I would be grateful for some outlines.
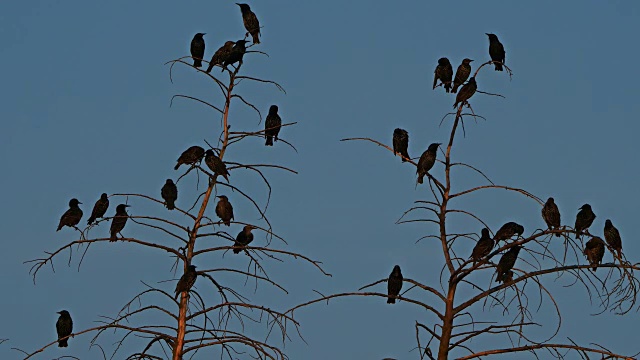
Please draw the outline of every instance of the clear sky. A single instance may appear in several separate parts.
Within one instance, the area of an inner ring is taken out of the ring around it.
[[[437,126],[455,99],[440,89],[430,90],[437,58],[448,56],[455,68],[465,56],[480,62],[488,60],[487,32],[496,33],[506,48],[507,64],[515,71],[511,82],[507,74],[485,71],[478,78],[479,90],[504,94],[506,99],[476,94],[471,104],[488,121],[466,122],[466,138],[458,136],[453,158],[479,167],[496,183],[520,186],[541,197],[555,196],[565,224],[573,224],[579,206],[588,201],[598,216],[592,228],[600,234],[605,220],[610,217],[622,233],[624,251],[635,263],[640,247],[634,239],[640,178],[637,166],[638,60],[639,4],[631,1],[439,2],[415,1],[275,1],[250,3],[263,25],[260,49],[270,57],[253,54],[245,59],[244,73],[278,81],[287,91],[286,95],[267,85],[243,84],[240,91],[265,113],[271,104],[278,104],[284,122],[298,121],[298,126],[282,129],[281,137],[297,145],[298,154],[279,143],[269,149],[257,138],[229,150],[228,161],[276,163],[298,170],[300,175],[268,171],[274,193],[268,213],[276,231],[288,240],[288,248],[322,261],[333,277],[327,279],[305,263],[271,264],[271,275],[290,290],[288,297],[261,287],[253,299],[281,310],[317,296],[313,289],[325,293],[351,291],[388,275],[395,263],[401,265],[404,275],[436,286],[442,259],[437,243],[415,240],[435,230],[425,224],[395,225],[395,221],[418,199],[431,199],[426,187],[415,188],[415,169],[373,144],[339,142],[343,137],[366,136],[390,144],[394,127],[410,131],[410,155],[417,158],[431,142],[446,142],[450,125]],[[116,243],[92,247],[78,273],[76,251],[70,268],[66,266],[67,254],[57,258],[55,272],[45,267],[33,285],[25,260],[34,259],[76,237],[71,229],[54,232],[70,197],[80,198],[86,219],[100,193],[134,192],[158,196],[166,177],[176,177],[173,167],[180,151],[219,134],[219,116],[202,105],[182,100],[169,107],[172,94],[182,93],[221,103],[215,84],[185,66],[177,68],[172,85],[165,62],[188,54],[189,43],[195,32],[206,32],[206,58],[225,41],[241,38],[244,33],[239,10],[233,1],[33,1],[0,2],[0,120],[3,203],[0,219],[3,238],[0,308],[4,309],[0,338],[11,339],[0,346],[1,359],[21,358],[11,347],[34,350],[55,338],[56,311],[69,309],[78,330],[94,326],[101,316],[112,316],[142,287],[141,280],[173,291],[176,282],[156,283],[174,278],[171,259],[165,254]],[[389,307],[382,298],[349,298],[313,306],[297,312],[307,344],[295,336],[285,347],[291,359],[416,359],[414,321],[430,322],[423,312],[404,302]],[[623,317],[600,312],[581,287],[562,288],[569,280],[545,278],[565,316],[557,342],[599,343],[621,353],[637,353],[637,311]],[[530,232],[543,225],[538,204],[501,191],[472,196],[457,204],[483,217],[495,231],[504,221],[517,220]],[[68,350],[52,349],[39,358],[73,355],[84,359],[98,358],[95,351],[87,352],[89,336],[72,338]],[[253,112],[237,104],[231,112],[233,129],[255,130],[263,126]],[[251,174],[236,171],[231,177],[262,200],[267,192]],[[257,214],[234,194],[237,221],[257,221]],[[132,214],[167,214],[162,208],[131,198]],[[179,206],[195,198],[195,177],[180,183]],[[460,172],[454,184],[460,189],[483,181],[472,173]],[[465,220],[453,219],[450,228],[478,232],[480,228]],[[552,310],[546,301],[534,318],[553,324]],[[477,349],[506,346],[503,340],[472,342]],[[140,238],[151,234],[129,223],[125,233]],[[242,267],[247,260],[227,257],[211,259]],[[499,320],[502,312],[486,310],[482,316]],[[99,237],[107,233],[108,223],[94,230]],[[227,278],[244,288],[243,278]],[[220,264],[196,264],[209,269]],[[488,274],[477,277],[487,285]],[[188,223],[175,213],[170,218]]]

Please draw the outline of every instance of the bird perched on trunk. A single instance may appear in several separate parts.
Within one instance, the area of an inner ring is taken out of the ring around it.
[[[234,219],[233,208],[231,204],[228,200],[227,196],[222,195],[220,196],[216,196],[220,199],[217,204],[215,210],[217,216],[222,220],[225,225],[230,226],[231,219]]]
[[[495,244],[494,240],[491,237],[488,228],[483,228],[481,232],[481,237],[478,241],[473,249],[471,257],[473,259],[473,263],[479,262],[481,259],[489,255]]]
[[[175,184],[172,179],[167,179],[164,185],[161,190],[161,196],[165,201],[165,205],[168,210],[172,210],[175,209],[175,202],[178,197],[178,190]]]
[[[245,28],[249,34],[251,34],[254,44],[259,44],[260,42],[259,38],[260,32],[260,27],[259,22],[254,12],[253,13],[248,4],[240,3],[235,3],[240,7]]]
[[[436,89],[437,81],[440,80],[444,87],[446,92],[448,93],[450,92],[453,75],[453,71],[452,66],[448,58],[444,57],[438,60],[438,64],[434,72],[434,78],[433,89]]]
[[[242,247],[246,246],[252,242],[254,238],[254,236],[251,231],[256,227],[250,225],[246,225],[241,232],[237,235],[236,240],[234,244],[234,246],[238,247]],[[243,248],[237,248],[233,250],[233,253],[237,254],[241,252]]]
[[[210,149],[208,149],[205,154],[205,163],[210,170],[216,174],[224,177],[227,182],[229,182],[228,177],[230,175],[226,167],[226,164]]]
[[[497,71],[503,71],[503,65],[505,61],[506,54],[503,46],[496,35],[492,34],[486,33],[489,39],[490,44],[489,47],[489,52],[491,59],[495,62],[500,62],[498,63],[494,63],[495,69]]]
[[[504,283],[508,281],[512,275],[511,271],[518,257],[518,255],[522,247],[520,246],[512,246],[505,254],[504,253],[500,259],[496,269],[497,276],[496,277],[496,282],[502,282]]]
[[[418,177],[417,182],[421,184],[423,183],[423,178],[434,165],[436,160],[437,150],[440,144],[441,143],[433,143],[429,145],[428,150],[425,150],[418,161],[417,170]]]
[[[477,89],[477,84],[475,80],[475,77],[471,77],[467,83],[462,87],[456,96],[456,100],[453,106],[455,108],[460,104],[464,105],[469,99],[473,96]]]
[[[410,159],[408,152],[408,148],[409,136],[407,131],[403,129],[395,128],[393,135],[393,147],[394,155],[400,154],[403,163]]]
[[[56,231],[61,230],[63,226],[73,227],[77,229],[76,226],[80,221],[83,215],[82,211],[79,207],[80,202],[75,198],[72,198],[69,202],[69,208],[62,216],[60,220]]]
[[[174,300],[183,292],[189,292],[193,286],[197,278],[196,266],[192,265],[189,265],[185,273],[181,277],[178,282],[175,289],[175,295]]]
[[[191,42],[190,49],[191,55],[194,61],[194,65],[193,66],[197,68],[202,67],[202,60],[204,56],[205,50],[205,42],[203,38],[204,33],[197,33],[193,38]]]
[[[174,170],[176,170],[183,164],[193,165],[200,162],[204,155],[205,155],[205,151],[202,147],[198,146],[192,146],[184,151],[177,160],[177,164],[175,165]]]
[[[403,282],[403,277],[399,265],[395,265],[388,279],[387,285],[388,289],[388,295],[387,304],[395,304],[395,299],[399,294],[402,288]]]
[[[592,267],[592,271],[595,272],[598,266],[602,261],[605,251],[605,243],[601,238],[597,237],[592,237],[586,244],[583,253],[587,258],[589,262]]]
[[[102,193],[100,199],[98,199],[94,205],[91,215],[87,222],[88,225],[91,225],[96,219],[104,217],[109,205],[108,195],[106,193]]]
[[[68,347],[68,336],[72,334],[73,328],[73,322],[71,317],[68,311],[64,310],[56,313],[60,314],[60,315],[56,323],[56,327],[58,338],[58,347]]]
[[[246,40],[240,40],[236,41],[229,54],[223,63],[223,70],[226,69],[228,65],[234,64],[238,62],[242,63],[243,57],[246,52]]]
[[[549,197],[542,209],[542,216],[547,225],[550,230],[559,230],[561,223],[561,219],[559,210],[557,206],[554,201],[554,197]],[[556,233],[555,236],[559,237],[562,236],[558,233]]]
[[[273,140],[278,141],[278,135],[281,129],[282,120],[278,114],[278,106],[274,105],[270,105],[269,112],[266,118],[265,125],[265,135],[266,141],[265,146],[273,146]]]
[[[114,243],[117,239],[117,236],[124,228],[126,224],[128,217],[126,210],[127,207],[130,207],[130,205],[123,204],[119,204],[116,208],[116,213],[113,218],[110,229],[110,235],[111,233],[110,241]]]
[[[576,232],[576,239],[579,239],[583,231],[587,230],[592,224],[596,217],[592,210],[591,206],[588,204],[584,204],[580,209],[577,215],[574,228]]]
[[[235,43],[234,41],[226,41],[224,45],[219,48],[213,55],[206,71],[206,73],[210,73],[213,67],[217,65],[222,66],[224,62],[230,54]]]
[[[605,222],[604,231],[604,236],[606,241],[610,248],[617,252],[617,256],[621,259],[621,253],[622,249],[621,238],[620,234],[617,228],[612,224],[611,220],[607,219]]]
[[[512,238],[515,235],[521,236],[524,232],[524,227],[514,222],[507,222],[497,231],[494,237],[494,241],[505,241]]]
[[[456,93],[459,86],[460,86],[467,80],[470,75],[471,71],[471,66],[470,64],[473,60],[465,58],[459,66],[456,72],[455,77],[453,83],[453,87],[451,91],[452,93]]]

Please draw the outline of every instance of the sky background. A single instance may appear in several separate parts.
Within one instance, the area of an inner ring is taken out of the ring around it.
[[[288,296],[261,285],[257,293],[237,275],[219,278],[242,289],[255,300],[281,310],[318,296],[313,290],[327,294],[353,290],[387,276],[398,263],[406,276],[437,287],[442,258],[438,243],[415,240],[436,230],[428,224],[395,225],[395,221],[417,200],[431,200],[427,187],[415,187],[415,169],[373,143],[339,142],[344,137],[367,136],[391,145],[393,128],[402,127],[410,133],[409,155],[417,158],[430,143],[447,141],[451,122],[439,123],[454,102],[454,96],[430,88],[437,59],[447,55],[455,68],[465,56],[473,59],[474,66],[489,59],[486,32],[496,33],[506,48],[506,62],[514,77],[485,68],[477,78],[479,90],[503,94],[506,99],[478,94],[471,99],[474,110],[488,121],[466,122],[466,137],[458,133],[452,157],[482,169],[495,183],[522,187],[542,198],[555,197],[564,223],[572,225],[580,205],[590,202],[597,216],[592,229],[600,235],[607,217],[620,229],[627,258],[637,262],[640,247],[633,237],[639,198],[637,156],[639,73],[636,67],[639,3],[616,1],[528,2],[326,1],[284,1],[250,2],[264,29],[259,49],[270,55],[247,54],[243,73],[277,81],[288,91],[286,95],[267,85],[243,83],[238,90],[265,114],[270,104],[278,104],[283,122],[299,122],[282,130],[281,137],[297,145],[297,153],[281,143],[266,149],[261,139],[251,139],[231,148],[224,160],[251,163],[275,163],[296,169],[299,175],[267,170],[273,192],[268,214],[276,232],[287,239],[289,246],[277,245],[321,261],[332,277],[326,277],[304,262],[268,263],[269,274],[291,291]],[[165,179],[179,176],[173,167],[180,152],[192,145],[215,140],[220,130],[219,114],[197,103],[177,99],[170,108],[171,95],[186,94],[222,104],[216,84],[187,66],[176,66],[171,83],[165,62],[188,54],[190,40],[196,32],[206,32],[206,59],[225,41],[242,38],[244,32],[238,7],[231,1],[115,1],[104,3],[77,1],[0,2],[0,120],[0,158],[5,168],[0,184],[3,194],[0,224],[3,231],[0,308],[5,309],[0,337],[11,339],[0,345],[1,359],[22,358],[12,347],[34,350],[55,339],[56,311],[70,310],[76,330],[92,327],[101,316],[112,316],[148,282],[172,292],[176,281],[171,268],[173,260],[164,253],[121,243],[93,245],[78,273],[78,251],[67,266],[68,252],[55,259],[55,273],[48,266],[40,272],[35,286],[23,261],[35,259],[78,237],[70,228],[54,232],[70,198],[78,198],[87,218],[100,193],[143,193],[158,197]],[[337,298],[296,312],[306,344],[294,334],[284,348],[291,359],[417,359],[414,321],[432,325],[433,319],[404,301],[389,307],[381,297]],[[600,312],[582,287],[563,288],[569,280],[544,277],[564,315],[556,342],[598,343],[625,355],[640,351],[636,338],[638,313],[634,310],[624,317]],[[520,221],[528,234],[543,225],[539,204],[504,191],[487,191],[454,204],[481,216],[495,232],[505,221]],[[71,355],[84,359],[98,358],[97,350],[88,350],[90,335],[72,338],[68,349],[49,348],[39,359]],[[231,114],[232,130],[256,131],[264,126],[253,111],[235,102]],[[186,218],[145,201],[131,198],[132,215],[163,215],[189,226]],[[253,174],[235,170],[231,180],[263,202],[267,191]],[[200,269],[221,266],[246,267],[247,257],[225,255],[195,260]],[[256,222],[259,216],[238,194],[223,190],[233,203],[237,221]],[[543,341],[554,328],[553,310],[546,299],[534,318],[546,325],[532,337]],[[195,174],[180,182],[178,206],[183,207],[197,197]],[[455,189],[484,184],[481,177],[460,169],[453,180]],[[168,239],[129,223],[124,234],[171,244]],[[451,217],[450,230],[479,232],[481,228],[467,219]],[[478,350],[508,346],[504,338],[472,341],[471,346]],[[505,320],[500,311],[475,307],[479,318]],[[218,300],[206,282],[199,280],[195,285],[204,294]],[[92,231],[93,236],[106,236],[109,224],[103,223]],[[478,283],[488,286],[490,270],[476,276]],[[109,351],[114,340],[108,337],[100,343]],[[112,198],[108,215],[121,200]],[[257,234],[256,244],[265,244],[264,234]],[[134,339],[124,349],[140,349]],[[229,231],[235,236],[241,225],[233,225]],[[442,177],[442,164],[432,173]],[[250,331],[260,335],[264,325]]]

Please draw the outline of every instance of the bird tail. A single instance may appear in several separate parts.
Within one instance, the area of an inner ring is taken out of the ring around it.
[[[410,157],[409,158],[408,152],[403,152],[405,153],[401,153],[402,162],[406,162]]]
[[[168,210],[173,210],[175,209],[175,205],[174,202],[168,202],[167,200],[166,206]]]
[[[273,137],[271,136],[266,136],[266,139],[265,146],[273,146]]]
[[[96,219],[96,218],[92,216],[88,219],[87,224],[87,225],[91,225]]]
[[[116,232],[112,232],[111,234],[110,241],[113,242],[117,241],[117,234]]]
[[[240,253],[242,250],[241,248],[235,248],[237,249],[233,249],[233,253],[236,254]]]
[[[227,226],[230,226],[230,222],[231,224],[230,220],[226,220],[225,222],[224,220],[224,224]]]
[[[503,71],[503,67],[502,64],[498,63],[494,63],[495,67],[495,71]]]
[[[174,170],[178,170],[179,166],[180,168],[181,163],[177,163],[174,168]]]
[[[451,90],[451,93],[457,93],[457,91],[459,84],[454,83],[454,84]]]
[[[59,340],[58,343],[58,347],[68,347],[68,339],[62,339],[64,340]]]
[[[456,108],[458,106],[458,102],[456,101],[453,106],[453,108]]]
[[[60,231],[62,229],[63,225],[62,224],[58,225],[58,226],[56,231]]]
[[[597,264],[596,266],[593,266],[591,270],[594,272],[595,272],[597,268]]]
[[[228,176],[230,176],[230,174],[226,173],[228,174],[222,174],[222,175],[225,179],[228,183],[229,181],[229,180]]]
[[[206,73],[210,73],[214,66],[214,64],[212,60],[210,63],[209,61],[209,64],[207,68]]]
[[[201,59],[194,58],[194,67],[198,68],[201,67],[202,67],[202,63]]]
[[[253,43],[256,44],[260,44],[259,36],[259,32],[256,32],[251,34],[253,39]]]
[[[417,181],[420,185],[421,184],[423,183],[423,179],[425,174],[421,173],[423,174],[419,174]]]
[[[395,304],[396,302],[394,297],[388,297],[387,304]]]
[[[445,90],[448,93],[452,92],[451,91],[451,82],[447,82],[444,84]]]

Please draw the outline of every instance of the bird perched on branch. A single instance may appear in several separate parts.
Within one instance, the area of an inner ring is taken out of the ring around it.
[[[604,236],[607,243],[612,250],[616,251],[619,259],[623,256],[621,254],[622,248],[621,237],[619,232],[617,228],[612,224],[611,220],[607,219],[605,222],[604,231]]]
[[[473,263],[479,262],[481,259],[489,255],[495,244],[495,241],[491,237],[488,229],[484,227],[481,231],[481,237],[476,244],[473,249],[471,257],[473,259]]]
[[[403,277],[399,265],[395,265],[388,279],[387,285],[388,289],[388,295],[387,304],[395,304],[395,299],[399,294],[402,288],[403,284]]]
[[[455,109],[459,104],[463,105],[474,95],[477,89],[477,85],[475,77],[471,77],[467,83],[462,87],[456,96],[456,100],[453,106]]]
[[[393,149],[394,155],[400,154],[403,163],[410,159],[408,152],[408,148],[409,136],[407,131],[400,128],[395,128],[393,135]]]
[[[242,247],[246,246],[252,242],[254,238],[254,236],[251,231],[255,228],[254,226],[250,225],[246,225],[241,232],[237,235],[236,240],[234,244],[234,246],[238,247]],[[233,253],[237,254],[241,252],[243,248],[237,248],[233,250]]]
[[[583,231],[587,230],[592,224],[596,217],[592,210],[591,206],[588,204],[584,204],[580,209],[576,217],[574,229],[576,232],[576,239],[579,239]]]
[[[514,222],[507,222],[497,231],[494,237],[494,241],[505,241],[512,238],[515,235],[521,236],[524,232],[524,227]]]
[[[94,205],[91,215],[87,222],[88,225],[91,225],[96,219],[104,217],[109,205],[108,195],[106,193],[102,193],[100,199],[98,199]]]
[[[254,44],[259,44],[260,42],[259,38],[260,32],[260,27],[259,22],[254,12],[253,13],[248,4],[240,3],[235,3],[240,7],[245,28],[249,34],[251,34]]]
[[[418,161],[417,170],[418,177],[417,182],[421,184],[423,183],[423,178],[434,165],[436,160],[437,152],[438,147],[442,144],[439,143],[433,143],[429,145],[428,150],[425,150]]]
[[[174,299],[177,299],[179,295],[183,292],[189,292],[193,286],[197,278],[196,266],[192,265],[189,265],[185,273],[181,277],[178,282],[175,289],[175,295]]]
[[[453,87],[451,91],[452,93],[456,93],[459,86],[461,86],[469,77],[471,73],[471,66],[470,64],[473,60],[465,58],[459,66],[456,72],[455,77],[453,83]]]
[[[216,174],[224,177],[227,182],[229,182],[228,177],[230,175],[226,167],[226,164],[209,148],[205,153],[205,163],[210,170]]]
[[[75,198],[72,198],[69,202],[69,208],[62,216],[60,220],[56,231],[61,230],[63,226],[66,226],[76,228],[76,226],[80,221],[83,215],[82,211],[79,207],[80,202]]]
[[[228,200],[227,196],[222,195],[220,196],[216,196],[220,199],[217,204],[215,210],[216,214],[223,222],[226,226],[230,226],[230,220],[234,219],[233,208],[231,204]]]
[[[583,253],[587,258],[589,262],[592,267],[592,271],[595,272],[599,264],[601,264],[605,251],[605,243],[601,238],[597,237],[592,237],[586,244]]]
[[[116,208],[116,212],[112,220],[110,231],[111,236],[110,239],[111,242],[115,242],[117,240],[117,236],[124,228],[126,224],[128,217],[126,210],[127,207],[130,207],[130,205],[123,204],[119,204]]]
[[[497,71],[503,71],[503,65],[505,61],[506,54],[503,45],[495,34],[486,33],[489,39],[490,44],[489,47],[489,52],[491,59],[495,62],[500,62],[498,63],[494,63],[495,69]]]
[[[511,271],[518,257],[518,255],[522,247],[520,246],[513,246],[505,253],[504,253],[500,259],[496,269],[496,282],[501,282],[505,283],[513,276]]]
[[[72,334],[73,328],[73,322],[69,312],[67,310],[63,310],[57,313],[60,315],[56,323],[56,327],[58,338],[58,347],[68,347],[68,338],[64,338]]]
[[[267,116],[265,122],[265,135],[266,141],[265,146],[273,146],[273,140],[278,141],[278,135],[281,129],[282,120],[278,114],[278,106],[274,105],[271,105]]]
[[[547,225],[550,230],[558,230],[561,225],[561,219],[559,210],[557,206],[554,201],[554,197],[549,197],[542,209],[542,216]],[[559,237],[562,236],[558,233],[554,236]]]
[[[206,33],[197,33],[193,38],[191,42],[190,49],[191,55],[194,61],[194,65],[193,66],[197,68],[202,67],[202,60],[204,56],[205,50],[205,42],[203,37]]]
[[[218,65],[222,66],[223,64],[229,56],[235,43],[234,41],[226,41],[224,45],[219,48],[213,55],[206,71],[206,73],[210,73],[214,66]]]
[[[248,41],[242,40],[236,41],[229,54],[226,58],[223,63],[223,70],[226,69],[228,65],[234,64],[238,62],[242,63],[243,57],[246,52],[246,42]]]
[[[167,179],[164,185],[161,190],[161,196],[165,201],[165,205],[168,210],[172,210],[175,209],[175,202],[178,197],[178,190],[175,184],[172,179]]]
[[[177,164],[175,165],[174,170],[177,170],[182,164],[193,165],[200,162],[205,154],[205,150],[199,146],[192,146],[184,151],[177,160]]]
[[[440,80],[444,87],[446,92],[449,93],[451,88],[453,73],[452,66],[448,58],[444,57],[438,60],[438,64],[434,72],[434,78],[433,89],[435,89],[437,85],[437,81]]]

